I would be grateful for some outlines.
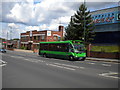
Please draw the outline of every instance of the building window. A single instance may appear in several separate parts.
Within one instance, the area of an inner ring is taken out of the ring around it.
[[[114,13],[111,14],[114,15]]]
[[[40,40],[40,36],[38,36],[38,40]]]
[[[54,36],[54,40],[57,40],[57,38],[58,37]]]
[[[61,39],[61,37],[58,37],[58,41],[62,40]]]
[[[43,34],[41,38],[43,41],[45,38],[45,36]]]
[[[36,40],[36,36],[34,36],[34,40]]]
[[[32,41],[32,37],[30,37],[30,41]]]
[[[21,37],[21,40],[27,40],[27,37]]]

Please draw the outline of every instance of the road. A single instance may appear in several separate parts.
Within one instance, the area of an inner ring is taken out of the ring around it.
[[[34,53],[29,53],[13,51],[7,51],[7,53],[3,54],[2,55],[2,60],[6,62],[8,62],[0,67],[2,67],[2,87],[5,88],[118,88],[118,79],[119,81],[118,72],[118,63],[107,62],[97,61],[92,61],[88,60],[84,61],[72,61],[59,59],[51,58],[47,58],[41,57]]]

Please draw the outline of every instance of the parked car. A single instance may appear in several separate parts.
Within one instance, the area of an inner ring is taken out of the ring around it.
[[[6,49],[2,48],[1,50],[0,48],[0,52],[5,53],[6,53]]]

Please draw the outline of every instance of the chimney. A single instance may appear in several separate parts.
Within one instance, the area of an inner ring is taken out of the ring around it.
[[[64,26],[59,26],[59,32],[63,31],[61,32],[63,32]]]
[[[61,36],[63,37],[63,32],[64,26],[59,26],[59,32],[61,32]]]

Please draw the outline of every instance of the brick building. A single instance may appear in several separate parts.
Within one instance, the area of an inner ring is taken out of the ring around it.
[[[54,41],[58,41],[62,39],[63,37],[63,31],[64,27],[63,26],[59,26],[58,31],[47,30],[41,31],[34,30],[32,31],[28,31],[25,33],[21,33],[21,40],[20,45],[21,43],[21,49],[23,47],[28,50],[32,50],[40,48],[39,47],[39,42],[45,42]]]

